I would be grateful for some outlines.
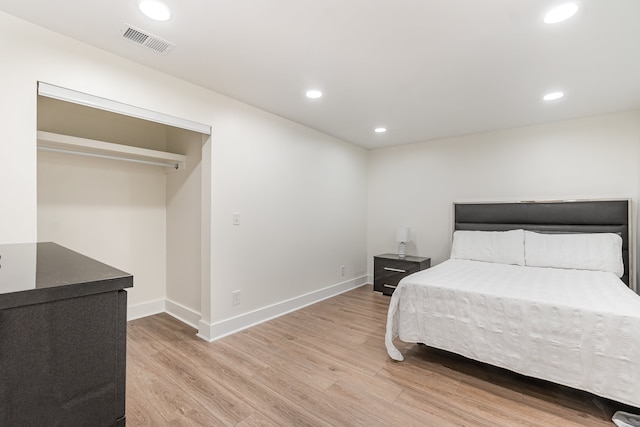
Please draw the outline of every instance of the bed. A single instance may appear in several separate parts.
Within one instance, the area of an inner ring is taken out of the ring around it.
[[[629,200],[624,200],[595,201],[454,204],[455,229],[451,258],[436,266],[404,277],[390,299],[385,342],[389,356],[394,360],[403,361],[403,356],[394,344],[394,339],[423,344],[452,352],[525,375],[565,385],[640,408],[640,298],[630,287],[630,265]]]

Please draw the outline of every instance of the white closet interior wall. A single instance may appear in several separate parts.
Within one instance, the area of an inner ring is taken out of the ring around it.
[[[128,272],[134,275],[134,288],[129,290],[128,307],[139,307],[142,313],[163,310],[166,302],[175,304],[194,316],[187,321],[196,321],[200,311],[200,244],[201,152],[203,137],[199,133],[45,97],[38,96],[38,130],[187,155],[186,170],[167,173],[167,168],[126,162],[42,151],[38,151],[38,240],[55,242]]]
[[[202,173],[201,169],[202,147],[207,137],[195,132],[167,126],[167,151],[187,155],[186,170],[167,173],[166,211],[167,215],[167,309],[173,314],[197,328],[201,312],[201,242],[202,230],[201,223]]]

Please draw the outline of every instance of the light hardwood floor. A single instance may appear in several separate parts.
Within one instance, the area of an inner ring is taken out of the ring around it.
[[[394,362],[387,356],[384,345],[384,334],[389,297],[373,292],[371,286],[365,286],[211,343],[206,343],[195,336],[195,330],[164,314],[131,321],[128,325],[127,374],[127,425],[132,426],[406,426],[614,426],[610,419],[615,410],[630,410],[621,405],[586,393],[522,376],[421,345],[403,344],[399,347],[406,357],[404,362]]]

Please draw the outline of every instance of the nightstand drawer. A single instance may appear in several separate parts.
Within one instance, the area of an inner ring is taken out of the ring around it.
[[[425,258],[408,256],[403,259],[394,254],[385,254],[374,257],[374,291],[379,291],[386,295],[391,295],[402,278],[408,275],[426,268],[430,268],[430,258]]]
[[[419,271],[419,267],[414,264],[385,263],[379,263],[379,268],[374,270],[374,288],[386,294],[391,294],[402,278],[412,273]]]

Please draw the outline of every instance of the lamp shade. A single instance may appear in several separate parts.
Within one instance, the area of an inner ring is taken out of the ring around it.
[[[408,227],[398,227],[396,231],[396,241],[401,243],[410,241],[410,228]]]

